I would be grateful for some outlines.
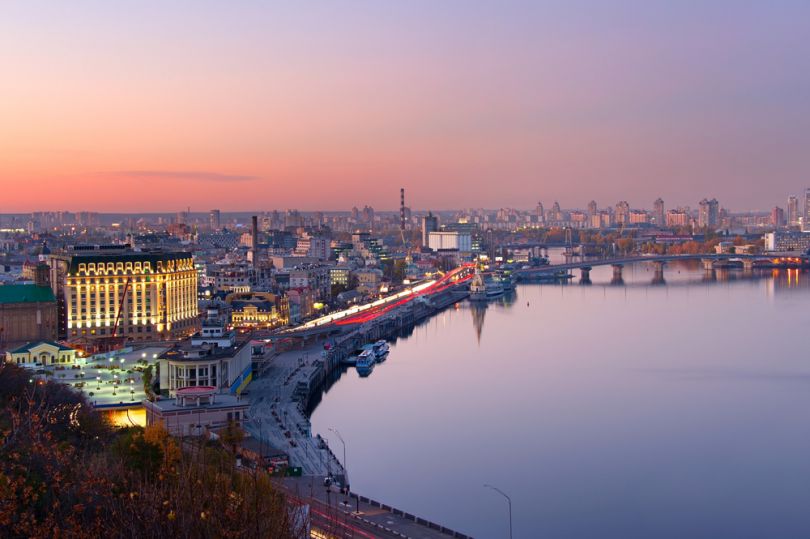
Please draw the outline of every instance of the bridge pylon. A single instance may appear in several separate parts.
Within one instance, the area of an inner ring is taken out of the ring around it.
[[[611,281],[611,285],[624,285],[623,276],[623,270],[624,264],[612,264],[613,271],[613,275]]]
[[[591,266],[584,266],[580,268],[581,274],[580,280],[580,284],[584,285],[588,285],[592,284],[590,278],[590,272],[592,268]]]

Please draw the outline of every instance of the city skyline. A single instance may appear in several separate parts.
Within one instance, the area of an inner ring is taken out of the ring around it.
[[[693,205],[703,197],[718,197],[727,208],[768,210],[802,191],[810,181],[810,168],[804,154],[810,115],[804,96],[810,83],[810,58],[803,43],[810,21],[807,6],[788,2],[758,6],[719,2],[700,8],[628,1],[609,7],[594,2],[531,4],[512,2],[490,7],[457,2],[382,6],[367,3],[352,12],[328,5],[303,8],[246,2],[235,6],[140,4],[126,12],[98,1],[79,8],[50,1],[45,10],[24,2],[2,7],[0,46],[5,52],[7,80],[0,95],[0,182],[4,187],[3,213],[41,210],[174,211],[188,206],[248,211],[255,206],[334,210],[350,208],[360,192],[367,203],[382,210],[397,208],[396,190],[404,185],[413,208],[522,207],[541,199],[574,208],[591,200],[628,200],[633,207],[645,207],[659,196],[670,206]]]

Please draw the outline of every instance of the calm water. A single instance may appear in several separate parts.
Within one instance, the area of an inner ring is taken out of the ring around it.
[[[393,344],[389,359],[364,380],[349,370],[328,390],[313,415],[313,431],[331,436],[328,427],[338,428],[347,443],[348,470],[354,490],[480,538],[508,536],[507,502],[482,484],[492,483],[513,497],[514,537],[589,538],[598,537],[645,538],[810,537],[810,356],[807,345],[810,274],[793,272],[746,279],[737,271],[706,283],[698,266],[667,266],[665,286],[651,286],[652,267],[625,267],[625,286],[610,286],[610,267],[592,271],[593,286],[521,285],[511,301],[475,308],[466,302],[439,314]],[[341,455],[341,444],[332,436],[330,445]]]

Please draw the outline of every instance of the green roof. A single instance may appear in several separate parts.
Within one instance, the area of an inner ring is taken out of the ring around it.
[[[41,286],[30,284],[16,284],[12,285],[4,285],[0,286],[0,304],[28,303],[43,302],[55,302],[55,297],[51,288],[47,286]]]
[[[51,341],[46,340],[44,341],[30,342],[10,352],[10,353],[14,354],[28,352],[33,348],[42,344],[47,344],[57,348],[61,351],[68,351],[73,350],[73,348]]]

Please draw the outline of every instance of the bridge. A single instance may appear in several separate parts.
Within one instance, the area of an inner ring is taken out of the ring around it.
[[[696,254],[640,255],[587,260],[581,260],[576,262],[568,261],[562,264],[550,264],[536,267],[514,270],[513,274],[519,279],[523,279],[577,269],[581,271],[582,282],[589,283],[589,271],[596,266],[605,266],[609,265],[613,267],[613,278],[616,283],[622,280],[622,268],[626,265],[642,262],[650,262],[655,264],[656,275],[663,283],[663,267],[667,262],[700,260],[705,270],[709,271],[714,270],[717,262],[726,263],[737,261],[742,261],[744,271],[751,271],[758,265],[762,267],[776,267],[797,268],[810,266],[810,255],[789,253],[748,254],[713,253]]]

